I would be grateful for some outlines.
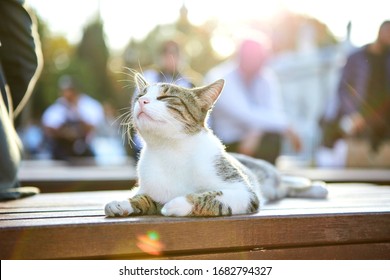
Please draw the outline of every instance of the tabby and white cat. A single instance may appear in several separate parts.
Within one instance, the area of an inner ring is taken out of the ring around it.
[[[228,154],[220,141],[206,125],[209,112],[221,93],[224,83],[222,79],[204,87],[189,89],[166,83],[149,84],[141,74],[137,73],[134,76],[138,94],[133,105],[132,124],[145,141],[137,166],[139,190],[135,196],[126,200],[109,202],[105,207],[105,215],[110,216],[121,216],[155,214],[161,214],[167,216],[218,216],[253,213],[258,211],[261,201],[279,199],[287,196],[323,198],[327,196],[327,189],[322,184],[315,184],[304,178],[286,177],[280,176],[277,170],[270,164],[264,161],[236,154]]]

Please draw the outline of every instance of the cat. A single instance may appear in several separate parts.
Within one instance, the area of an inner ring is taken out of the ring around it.
[[[207,117],[222,91],[225,80],[218,80],[209,85],[190,89],[167,83],[149,84],[140,73],[134,73],[134,79],[138,93],[132,105],[132,125],[143,139],[144,143],[137,166],[138,178],[138,191],[134,197],[121,201],[113,201],[105,205],[105,215],[111,217],[120,216],[161,214],[165,216],[223,216],[256,213],[265,201],[279,199],[286,197],[306,197],[323,198],[327,196],[327,190],[324,184],[313,182],[305,178],[281,176],[273,165],[262,160],[238,154],[228,154],[220,141],[207,126]]]

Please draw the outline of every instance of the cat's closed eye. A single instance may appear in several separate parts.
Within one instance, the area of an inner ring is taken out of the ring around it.
[[[166,95],[164,96],[160,96],[156,98],[157,100],[162,101],[160,100],[175,99],[181,99],[177,96],[170,95]]]

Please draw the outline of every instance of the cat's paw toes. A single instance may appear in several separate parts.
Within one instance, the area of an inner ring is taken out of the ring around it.
[[[129,201],[127,200],[123,201],[113,201],[105,205],[105,212],[106,216],[110,217],[123,216],[128,216],[132,213],[134,212],[134,211]]]
[[[191,213],[192,209],[192,204],[189,203],[185,197],[178,197],[173,199],[164,205],[164,206],[161,210],[161,214],[165,216],[187,216]]]

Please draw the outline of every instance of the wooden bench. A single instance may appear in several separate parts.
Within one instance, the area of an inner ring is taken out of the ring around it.
[[[70,163],[59,161],[50,161],[32,160],[23,162],[19,171],[18,177],[22,185],[27,186],[35,186],[39,187],[42,193],[61,192],[92,191],[99,190],[128,190],[135,184],[136,176],[135,163],[129,160],[126,164],[120,165],[103,165],[74,163]]]
[[[303,176],[309,178],[313,180],[322,180],[331,183],[363,182],[384,185],[390,185],[390,169],[368,169],[358,168],[336,169],[314,168],[296,168],[294,169],[281,170],[282,173],[287,174],[299,176]]]
[[[105,166],[93,165],[73,165],[65,162],[47,161],[24,161],[20,169],[19,176],[22,185],[38,186],[43,193],[52,192],[66,192],[83,191],[106,190],[128,190],[133,186],[136,180],[136,172],[134,162],[130,161],[122,165]],[[307,168],[301,169],[280,170],[285,174],[304,176],[314,180],[323,180],[330,183],[347,182],[362,182],[379,184],[384,185],[390,185],[390,174],[389,170],[383,169],[323,169]]]
[[[329,184],[329,196],[328,200],[286,199],[266,205],[258,214],[211,218],[179,218],[155,216],[120,218],[105,218],[103,211],[103,204],[114,199],[123,199],[130,195],[130,191],[105,191],[40,194],[32,197],[14,201],[0,202],[0,259],[133,259],[154,258],[177,259],[390,259],[390,186],[379,186],[353,183],[355,184]]]

